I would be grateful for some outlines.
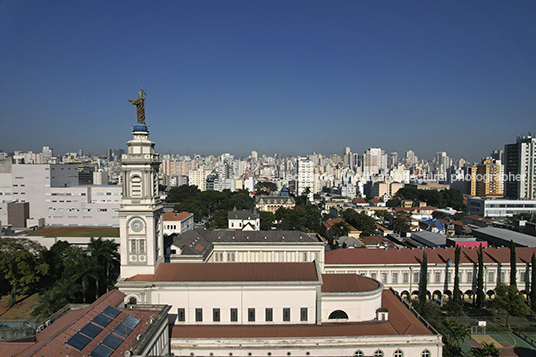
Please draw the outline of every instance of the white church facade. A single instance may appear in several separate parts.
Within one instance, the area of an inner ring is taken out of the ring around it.
[[[218,243],[218,232],[210,234],[211,239],[188,231],[189,242],[173,241],[175,245],[171,256],[165,256],[163,233],[162,206],[157,191],[159,156],[155,152],[146,124],[137,124],[133,130],[133,140],[128,142],[128,152],[123,155],[123,197],[120,208],[121,278],[116,287],[125,294],[125,304],[150,304],[171,306],[169,314],[171,337],[171,353],[178,356],[316,356],[442,357],[441,335],[412,312],[394,291],[388,290],[379,281],[357,274],[325,274],[323,250],[324,242],[300,232],[291,240],[288,232],[270,232],[272,243],[259,232],[240,232],[226,233],[225,240]],[[232,242],[236,237],[242,242]]]

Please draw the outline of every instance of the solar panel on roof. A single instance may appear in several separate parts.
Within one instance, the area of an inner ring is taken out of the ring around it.
[[[91,357],[108,357],[115,351],[113,351],[106,347],[102,345],[98,345],[90,354]]]
[[[121,322],[124,324],[133,329],[135,328],[140,321],[139,320],[135,318],[130,315],[129,315]]]
[[[91,323],[89,323],[81,329],[80,332],[81,333],[86,336],[92,339],[98,335],[103,329],[100,327]]]
[[[113,330],[114,333],[124,338],[126,338],[130,332],[132,332],[133,329],[121,323]]]
[[[122,339],[112,334],[109,334],[102,342],[102,344],[106,346],[115,351],[117,348],[123,341]]]
[[[92,320],[92,322],[104,328],[110,323],[113,319],[101,313]]]
[[[74,334],[71,338],[65,343],[76,349],[80,351],[91,341],[91,339],[79,333]]]
[[[113,318],[117,317],[120,313],[120,310],[117,309],[111,306],[109,306],[105,309],[104,309],[103,313],[108,316]]]

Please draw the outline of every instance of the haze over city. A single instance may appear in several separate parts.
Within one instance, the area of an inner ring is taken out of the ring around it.
[[[413,150],[422,159],[430,159],[440,150],[452,157],[476,161],[533,129],[536,106],[536,3],[532,1],[499,2],[471,1],[400,2],[396,1],[257,1],[77,2],[1,1],[0,6],[0,100],[2,131],[0,151],[25,150],[41,151],[42,146],[52,146],[57,154],[82,149],[99,155],[107,148],[122,148],[130,136],[130,125],[136,122],[136,109],[127,100],[136,98],[139,85],[147,92],[145,110],[152,137],[160,153],[219,155],[223,151],[246,157],[253,149],[261,154],[304,155],[314,152],[325,154],[340,153],[346,146],[359,153],[370,147],[380,147],[387,152]]]

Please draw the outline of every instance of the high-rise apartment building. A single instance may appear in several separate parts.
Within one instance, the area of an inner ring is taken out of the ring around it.
[[[384,151],[380,148],[369,148],[363,156],[363,169],[362,173],[365,178],[369,178],[374,175],[379,174],[381,170],[386,174],[387,168],[387,156]]]
[[[315,187],[314,186],[314,165],[313,161],[303,158],[299,158],[297,164],[297,174],[298,178],[297,183],[297,194],[302,195],[305,191],[308,186],[310,192],[309,199],[312,200]]]
[[[505,182],[505,196],[514,199],[536,199],[536,139],[529,134],[528,136],[518,136],[516,142],[517,143],[505,145],[504,155],[505,159],[505,174],[507,178]]]
[[[503,196],[504,190],[503,182],[504,166],[502,165],[500,160],[495,160],[491,158],[486,158],[477,167],[475,180],[476,182],[476,196]]]

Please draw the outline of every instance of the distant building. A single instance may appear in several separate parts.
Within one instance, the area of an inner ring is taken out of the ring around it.
[[[285,208],[290,209],[295,207],[295,201],[293,197],[287,195],[281,196],[271,196],[263,195],[256,197],[256,207],[259,211],[263,211],[275,213],[279,208]]]
[[[180,234],[187,231],[195,228],[194,221],[194,215],[190,213],[186,212],[177,213],[169,212],[165,212],[163,215],[163,223],[164,229],[163,233],[166,235],[176,234]]]
[[[529,132],[529,136],[518,136],[515,144],[509,144],[505,145],[504,155],[505,159],[505,168],[504,172],[507,177],[505,184],[505,197],[512,199],[527,199],[531,200],[536,199],[536,138],[532,137]]]
[[[255,207],[253,211],[249,210],[237,210],[235,206],[232,211],[228,213],[228,227],[229,229],[249,231],[260,231],[260,216]]]
[[[514,215],[526,213],[536,213],[536,199],[528,200],[497,199],[486,197],[468,197],[467,202],[468,209],[471,214],[475,214],[491,218],[498,218],[513,217]]]

